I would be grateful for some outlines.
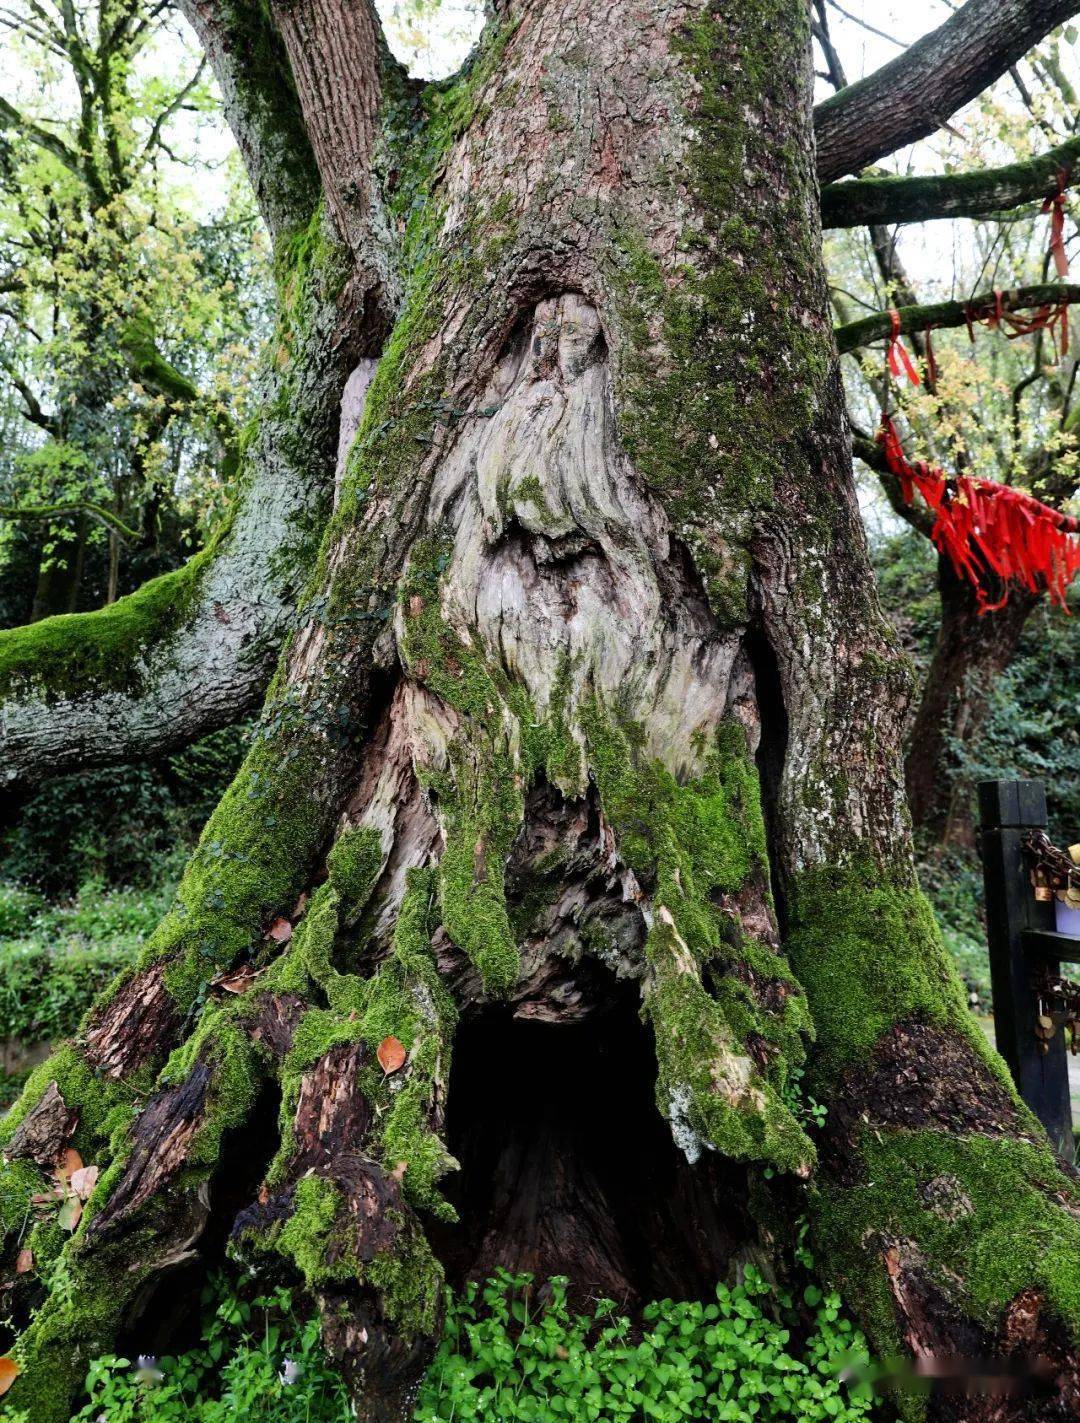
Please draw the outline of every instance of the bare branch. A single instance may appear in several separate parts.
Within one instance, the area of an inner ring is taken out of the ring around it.
[[[1077,0],[969,0],[946,22],[881,69],[820,104],[815,111],[819,175],[823,183],[853,173],[940,128],[952,114],[983,91],[1052,30],[1080,10]]]
[[[0,366],[23,401],[23,408],[21,412],[28,421],[49,433],[55,435],[58,431],[58,423],[55,417],[46,413],[43,409],[34,391],[5,357],[0,357]]]
[[[55,157],[72,172],[81,178],[85,178],[84,168],[79,154],[60,136],[51,132],[24,115],[5,99],[0,96],[0,130],[18,130],[30,141]]]

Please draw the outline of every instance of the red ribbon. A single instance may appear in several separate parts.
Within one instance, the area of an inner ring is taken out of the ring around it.
[[[894,377],[899,378],[902,373],[906,374],[912,385],[920,385],[920,376],[903,342],[901,335],[901,321],[897,309],[890,309],[889,314],[891,329],[887,353],[888,367]]]
[[[1069,274],[1069,263],[1064,241],[1066,173],[1062,169],[1057,176],[1058,191],[1055,195],[1049,196],[1043,201],[1042,212],[1051,216],[1049,252],[1053,255],[1058,277],[1063,278]]]
[[[1006,337],[1011,340],[1043,330],[1049,330],[1057,343],[1061,358],[1068,353],[1070,337],[1069,328],[1069,306],[1067,302],[1045,304],[1026,316],[1004,310],[1004,292],[995,289],[992,306],[980,314],[970,302],[965,308],[965,319],[970,340],[975,342],[974,323],[985,323],[991,330],[1006,327]]]
[[[1018,582],[1033,593],[1045,588],[1051,601],[1067,612],[1065,591],[1080,567],[1080,520],[1064,515],[1016,488],[964,475],[949,478],[941,469],[922,462],[908,463],[894,422],[883,413],[878,437],[890,472],[899,480],[904,501],[910,504],[916,488],[936,517],[930,535],[939,552],[949,559],[957,575],[966,578],[975,589],[980,613],[995,611],[1007,603],[1010,582]],[[1000,579],[1005,589],[1000,600],[992,604],[982,583],[987,568]]]

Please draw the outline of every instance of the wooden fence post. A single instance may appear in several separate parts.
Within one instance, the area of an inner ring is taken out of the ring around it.
[[[1040,931],[1040,939],[1055,929],[1054,903],[1036,901],[1020,846],[1024,831],[1047,827],[1045,790],[1042,781],[983,781],[978,787],[981,824],[980,845],[983,868],[997,1049],[1006,1062],[1021,1095],[1043,1124],[1056,1150],[1073,1160],[1072,1121],[1064,1030],[1058,1029],[1042,1052],[1036,1031],[1037,997],[1033,984],[1033,972],[1048,969],[1056,975],[1061,962],[1047,955],[1032,955],[1023,944],[1032,931]]]

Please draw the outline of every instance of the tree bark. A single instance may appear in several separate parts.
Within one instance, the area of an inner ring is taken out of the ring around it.
[[[905,763],[905,776],[913,823],[939,843],[971,841],[971,788],[955,784],[957,754],[975,744],[985,720],[993,687],[1012,661],[1025,626],[1041,595],[1014,588],[1005,606],[981,615],[975,590],[967,580],[957,577],[947,560],[939,560],[938,582],[942,610],[939,631],[912,727]]]
[[[176,1265],[228,1233],[232,1254],[301,1280],[322,1310],[326,1345],[350,1381],[360,1420],[404,1421],[440,1325],[441,1284],[509,1261],[594,1282],[631,1304],[658,1290],[687,1294],[761,1249],[782,1263],[805,1214],[821,1261],[884,1354],[907,1351],[931,1372],[945,1355],[1047,1356],[1059,1363],[1049,1407],[1066,1417],[1077,1387],[1069,1258],[1080,1238],[1074,1191],[976,1028],[914,878],[900,753],[907,673],[877,606],[859,517],[819,246],[808,16],[800,0],[533,3],[508,13],[463,78],[420,99],[384,87],[370,171],[336,177],[375,195],[400,248],[402,310],[376,369],[357,368],[366,399],[298,626],[283,652],[249,758],[209,823],[170,912],[134,968],[31,1084],[1,1130],[35,1145],[6,1168],[10,1245],[16,1248],[46,1139],[107,1168],[64,1257],[64,1291],[22,1283],[29,1319],[9,1400],[35,1423],[62,1423],[86,1367]],[[936,1417],[1021,1419],[1020,1404],[979,1396],[935,1400]],[[829,1120],[813,1127],[796,1085],[802,1071]],[[312,92],[299,96],[310,125],[334,121]],[[338,44],[365,43],[368,14]],[[277,1132],[253,1145],[277,1101]],[[927,1410],[901,1393],[897,1407],[913,1419]],[[405,1061],[378,1059],[393,1038]]]

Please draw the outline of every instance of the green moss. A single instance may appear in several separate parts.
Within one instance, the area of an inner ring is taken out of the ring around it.
[[[1079,1202],[1074,1188],[1061,1177],[1049,1148],[1004,1137],[958,1137],[944,1132],[863,1131],[859,1146],[864,1178],[852,1188],[820,1188],[814,1201],[815,1239],[835,1283],[861,1302],[861,1314],[879,1356],[903,1351],[888,1277],[880,1261],[885,1242],[899,1241],[919,1268],[963,1309],[991,1335],[997,1334],[1005,1304],[1030,1287],[1044,1296],[1049,1310],[1074,1336],[1080,1329],[1080,1217],[1061,1204],[1072,1191],[1074,1211]],[[897,1400],[903,1417],[922,1418],[926,1400],[901,1395]]]
[[[694,83],[687,85],[685,107],[692,134],[686,174],[701,221],[683,234],[681,266],[662,270],[642,233],[627,224],[614,233],[612,270],[620,327],[619,428],[636,468],[658,492],[691,551],[722,625],[746,622],[751,525],[773,500],[774,470],[807,468],[804,436],[814,424],[832,359],[828,332],[823,322],[807,320],[806,301],[816,299],[819,285],[814,246],[805,242],[806,215],[816,201],[812,167],[797,145],[778,143],[772,117],[800,112],[807,16],[788,0],[763,0],[752,9],[721,7],[686,28],[676,46]],[[771,379],[782,351],[783,380]]]
[[[653,894],[653,921],[645,950],[651,967],[645,1005],[655,1032],[658,1064],[657,1100],[681,1144],[693,1155],[702,1141],[737,1159],[764,1160],[782,1169],[806,1173],[815,1152],[784,1099],[789,1073],[804,1060],[803,1038],[812,1031],[805,1001],[782,955],[746,935],[736,915],[723,912],[724,896],[734,897],[748,884],[767,895],[768,867],[758,781],[742,727],[733,722],[720,728],[712,748],[703,748],[703,771],[682,783],[644,754],[640,729],[613,721],[594,701],[581,711],[588,755],[606,817],[615,830],[620,854]],[[754,1058],[750,1044],[766,1044],[767,1061],[763,1068]],[[757,989],[770,986],[771,1008]]]
[[[521,960],[509,920],[505,894],[505,859],[523,818],[523,786],[515,752],[516,720],[508,705],[509,690],[504,674],[493,672],[481,650],[462,641],[448,624],[441,611],[439,577],[448,560],[445,550],[435,543],[419,545],[412,556],[401,594],[406,618],[403,648],[409,665],[435,693],[462,715],[450,752],[450,772],[431,781],[447,841],[439,866],[442,921],[449,935],[477,967],[486,991],[496,997],[508,994],[518,977]]]
[[[67,1106],[78,1112],[78,1120],[72,1141],[88,1162],[118,1131],[122,1132],[133,1115],[139,1099],[139,1086],[149,1087],[148,1081],[140,1084],[121,1083],[93,1072],[72,1042],[64,1042],[48,1059],[33,1071],[19,1099],[0,1123],[0,1145],[9,1140],[20,1123],[39,1101],[50,1083],[54,1081]]]
[[[340,897],[342,917],[347,920],[356,916],[365,907],[381,871],[384,859],[381,834],[373,828],[365,827],[357,830],[347,831],[339,837],[332,848],[327,860],[330,882]]]
[[[809,999],[817,1036],[818,1071],[831,1076],[849,1063],[863,1061],[893,1023],[913,1019],[929,1023],[948,1024],[977,1043],[982,1056],[990,1058],[964,1004],[962,986],[942,941],[930,906],[913,882],[893,882],[876,867],[867,864],[844,868],[824,868],[805,872],[795,886],[790,908],[792,929],[787,942],[788,955]]]
[[[355,1245],[356,1227],[339,1187],[326,1177],[314,1175],[303,1177],[295,1187],[290,1217],[273,1231],[265,1245],[294,1262],[309,1287],[354,1281],[378,1291],[384,1311],[407,1339],[437,1330],[443,1273],[414,1218],[396,1216],[397,1236],[392,1253],[380,1253],[369,1259],[358,1258]]]
[[[158,352],[152,326],[144,319],[132,319],[125,326],[120,337],[121,348],[128,361],[134,378],[175,402],[185,404],[198,398],[198,388]]]
[[[47,700],[75,700],[109,691],[138,691],[149,668],[145,659],[153,648],[182,626],[197,604],[201,581],[224,537],[224,530],[181,568],[148,581],[136,591],[95,612],[58,615],[25,626],[0,630],[0,699],[37,693]]]
[[[275,1249],[295,1263],[310,1286],[332,1279],[348,1279],[354,1272],[354,1266],[341,1248],[339,1218],[344,1212],[345,1203],[337,1186],[325,1177],[311,1175],[300,1179],[295,1188],[290,1216],[282,1225],[275,1241]],[[340,1256],[332,1265],[327,1258],[332,1250]]]
[[[261,936],[265,924],[290,909],[327,830],[326,815],[310,792],[324,756],[321,713],[309,723],[302,718],[281,718],[271,697],[260,733],[246,760],[208,822],[179,887],[175,905],[148,943],[141,960],[142,968],[161,960],[167,962],[166,985],[185,1012],[211,976],[229,966]]]

